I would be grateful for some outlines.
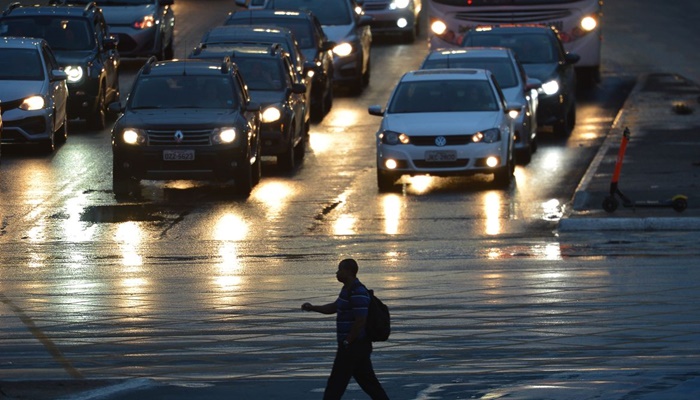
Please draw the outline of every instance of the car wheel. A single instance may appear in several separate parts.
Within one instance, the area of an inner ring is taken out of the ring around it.
[[[414,24],[413,28],[411,30],[403,32],[402,36],[403,42],[409,44],[414,42],[416,38],[418,29],[417,24]]]
[[[117,161],[113,161],[113,193],[118,197],[126,196],[133,192],[135,195],[138,190],[138,180],[131,177],[125,172],[117,166],[120,163]]]
[[[368,60],[367,66],[367,70],[363,73],[362,78],[362,85],[363,87],[367,87],[369,85],[371,76],[371,60]]]
[[[301,139],[296,146],[295,150],[294,151],[295,163],[297,164],[301,164],[301,163],[305,157],[306,150],[307,136],[305,132],[301,132]]]
[[[173,59],[174,57],[174,48],[172,35],[168,43],[163,52],[164,58],[164,59],[169,60]]]
[[[42,141],[41,148],[42,152],[51,153],[55,150],[56,144],[56,136],[55,132],[50,132],[49,138]]]
[[[395,186],[395,183],[399,177],[396,175],[385,171],[377,170],[377,183],[379,192],[390,192],[394,190]]]
[[[532,154],[532,144],[531,144],[526,148],[524,149],[519,151],[517,155],[518,161],[521,165],[526,165],[530,163],[531,162]]]
[[[247,159],[244,159],[240,168],[237,172],[235,177],[234,186],[234,194],[247,198],[250,194],[254,185],[253,180],[253,167]]]
[[[295,147],[291,138],[284,152],[277,155],[277,166],[279,170],[286,171],[292,171],[295,167],[295,159],[296,161],[295,152]]]
[[[572,132],[575,126],[576,116],[576,109],[575,104],[572,104],[571,108],[569,111],[567,119],[567,127],[569,132]]]
[[[568,120],[570,112],[571,111],[567,111],[564,115],[562,120],[558,120],[554,125],[553,130],[555,135],[563,137],[568,136],[569,132],[569,122]]]
[[[262,174],[262,170],[261,149],[260,142],[258,139],[256,147],[256,158],[254,163],[252,167],[252,180],[253,186],[257,185],[260,182]],[[259,140],[259,135],[258,138]]]
[[[494,177],[494,184],[501,188],[507,188],[512,181],[514,170],[514,166],[511,159],[506,166],[502,167],[496,171],[495,170]]]
[[[319,89],[320,93],[318,93],[313,97],[317,98],[317,101],[313,103],[310,111],[311,119],[315,122],[320,122],[324,117],[329,110],[330,109],[329,102],[332,103],[333,94],[332,93],[332,86],[326,91]]]
[[[102,85],[98,94],[94,111],[93,115],[88,116],[87,121],[90,128],[98,130],[102,130],[106,128],[106,120],[105,95],[105,91]]]
[[[58,143],[64,143],[67,141],[68,133],[68,122],[67,115],[64,115],[62,126],[60,127],[56,133],[59,135],[55,135],[55,139],[56,139]]]

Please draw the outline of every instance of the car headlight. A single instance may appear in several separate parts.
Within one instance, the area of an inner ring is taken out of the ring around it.
[[[403,144],[407,144],[411,142],[409,136],[404,133],[397,132],[393,131],[387,131],[382,132],[379,136],[381,141],[386,144],[392,145]]]
[[[68,76],[67,79],[68,82],[73,83],[81,81],[84,75],[84,71],[82,67],[80,66],[66,66],[64,69]]]
[[[141,19],[134,22],[132,26],[136,29],[147,29],[153,27],[155,24],[155,19],[153,15],[146,15]]]
[[[26,111],[30,111],[43,109],[45,105],[45,101],[43,97],[38,95],[34,95],[24,99],[22,103],[20,104],[19,108]]]
[[[267,123],[269,123],[277,121],[281,118],[281,112],[277,106],[270,106],[265,109],[262,114],[262,122]]]
[[[129,128],[125,128],[122,132],[122,139],[124,143],[131,145],[138,145],[142,144],[146,142],[146,136],[144,132],[139,129]]]
[[[555,79],[542,84],[541,88],[546,95],[552,95],[556,94],[559,90],[559,84],[557,80]]]
[[[444,34],[447,30],[447,26],[443,21],[437,20],[430,25],[430,27],[431,31],[437,35],[439,36]]]
[[[349,55],[351,54],[353,50],[353,46],[349,43],[345,42],[336,46],[333,48],[333,52],[340,57],[344,57]]]
[[[499,141],[501,136],[499,128],[492,128],[486,130],[475,133],[472,137],[472,141],[476,143],[493,143]]]
[[[410,3],[411,0],[395,0],[391,3],[390,8],[393,9],[404,9],[408,7]]]
[[[595,18],[591,16],[587,16],[581,19],[580,25],[583,30],[589,32],[595,29],[597,25],[597,22]]]
[[[231,127],[226,127],[224,128],[219,128],[215,133],[213,137],[214,142],[220,144],[229,144],[235,141],[237,134],[236,129]]]

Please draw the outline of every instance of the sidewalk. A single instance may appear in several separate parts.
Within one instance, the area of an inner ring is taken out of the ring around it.
[[[573,210],[560,221],[559,231],[612,230],[700,230],[700,86],[680,76],[669,74],[650,74],[641,77],[618,115],[610,133],[594,159],[575,192],[573,200]],[[629,129],[631,134],[624,157],[618,183],[619,190],[629,199],[638,203],[665,201],[677,195],[687,195],[688,206],[682,213],[670,207],[623,207],[621,199],[616,197],[620,204],[614,212],[606,212],[601,205],[610,192],[610,185],[625,128]]]

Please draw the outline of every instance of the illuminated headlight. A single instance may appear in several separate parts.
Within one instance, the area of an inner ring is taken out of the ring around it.
[[[84,71],[82,67],[80,66],[67,66],[63,69],[68,74],[67,81],[73,83],[81,81],[84,75]]]
[[[346,42],[338,45],[333,48],[333,52],[337,55],[341,57],[343,57],[347,56],[351,54],[353,50],[353,48],[351,44]]]
[[[408,135],[402,133],[391,131],[385,131],[380,134],[380,138],[383,143],[391,145],[406,144],[410,143],[410,139]]]
[[[487,166],[492,168],[498,166],[500,163],[500,161],[498,157],[493,156],[489,156],[486,160],[486,164]]]
[[[389,159],[385,160],[384,164],[386,168],[392,170],[397,168],[398,166],[398,164],[396,160],[392,159]]]
[[[597,22],[595,18],[590,16],[586,16],[581,20],[580,25],[582,29],[589,32],[595,29],[597,25]]]
[[[313,70],[308,70],[307,73],[307,77],[309,78],[313,78],[314,74],[315,76],[315,71]]]
[[[277,121],[281,118],[281,113],[279,109],[275,106],[270,106],[263,111],[262,116],[262,122],[267,123],[269,123]]]
[[[436,35],[440,35],[444,34],[447,30],[447,27],[445,23],[439,20],[437,20],[432,23],[430,27],[432,32],[436,34]]]
[[[20,104],[19,108],[26,111],[30,111],[43,109],[45,105],[45,99],[41,96],[36,95],[27,98]]]
[[[396,0],[392,2],[390,6],[391,9],[404,9],[408,7],[410,3],[410,0]]]
[[[496,128],[492,128],[477,133],[472,136],[472,141],[476,143],[492,143],[496,142],[500,140],[500,130]]]
[[[127,128],[122,131],[122,139],[124,143],[131,145],[139,145],[145,143],[146,137],[143,131],[139,129]]]
[[[541,85],[543,92],[547,95],[552,95],[556,94],[559,90],[559,84],[557,80],[552,80]]]
[[[509,117],[514,120],[517,119],[520,113],[518,110],[509,110],[508,113]]]
[[[237,134],[235,128],[221,128],[215,133],[214,138],[214,142],[221,144],[228,144],[233,142],[236,138]]]
[[[148,15],[146,16],[145,16],[140,20],[135,21],[132,26],[136,29],[147,29],[153,27],[155,24],[155,20],[153,15]]]

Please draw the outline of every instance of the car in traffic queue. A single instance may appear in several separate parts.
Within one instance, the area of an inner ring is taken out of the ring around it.
[[[323,30],[330,40],[334,42],[333,53],[334,72],[333,79],[335,84],[347,87],[352,93],[359,94],[369,84],[371,73],[371,53],[372,33],[369,25],[372,17],[363,14],[362,9],[354,0],[276,0],[265,3],[265,9],[303,11],[308,11],[318,18]],[[235,0],[238,5],[245,6],[246,0]]]
[[[334,67],[332,49],[336,43],[329,41],[319,21],[311,12],[306,11],[240,10],[229,14],[223,25],[230,26],[251,26],[268,25],[284,27],[290,29],[293,33],[305,58],[311,65],[306,74],[311,77],[312,92],[310,101],[311,109],[311,118],[316,121],[321,121],[332,107],[334,97],[333,86]]]
[[[174,0],[53,0],[49,3],[58,4],[80,4],[84,5],[94,2],[101,8],[111,33],[118,36],[118,51],[122,57],[131,58],[156,56],[159,60],[172,59],[174,55],[174,41],[175,19],[173,8]]]
[[[68,134],[67,105],[69,96],[66,81],[68,75],[61,69],[47,42],[39,38],[15,37],[1,37],[0,42],[0,99],[1,115],[4,125],[0,141],[3,145],[14,144],[37,144],[47,151],[53,151],[57,143],[65,142]]]
[[[261,178],[260,106],[251,100],[242,77],[236,66],[228,59],[214,61],[206,60],[181,60],[159,61],[152,56],[139,71],[124,107],[117,103],[110,104],[111,110],[123,112],[112,129],[113,177],[113,192],[118,196],[140,193],[139,180],[203,180],[235,183],[231,194],[247,197]]]
[[[220,59],[227,56],[235,63],[244,81],[252,100],[261,106],[261,123],[260,132],[262,143],[262,156],[276,156],[277,166],[281,171],[290,171],[303,161],[305,154],[310,120],[306,97],[306,85],[297,82],[297,75],[289,56],[279,44],[267,45],[246,44],[230,45],[223,44],[216,46],[207,46],[192,55],[195,59]]]
[[[512,180],[515,165],[513,155],[513,113],[517,113],[520,107],[508,107],[505,97],[491,72],[483,69],[434,69],[410,71],[402,76],[390,96],[385,109],[380,105],[369,106],[368,111],[371,115],[383,117],[376,135],[377,184],[380,192],[391,191],[402,176],[428,175],[441,177],[450,176],[466,176],[478,174],[493,174],[495,184],[500,187],[508,187]]]
[[[518,161],[524,164],[528,164],[537,147],[537,120],[538,94],[537,90],[542,85],[539,80],[528,77],[524,69],[511,49],[500,47],[471,47],[471,48],[436,50],[431,51],[423,60],[420,69],[463,68],[489,69],[494,75],[510,107],[520,107],[520,111],[514,123],[514,130],[515,150]]]
[[[91,128],[101,130],[106,128],[107,104],[118,100],[120,96],[119,83],[119,72],[120,58],[116,49],[118,41],[109,31],[101,11],[93,2],[84,6],[70,5],[22,6],[17,2],[10,5],[0,16],[0,36],[30,37],[41,38],[47,41],[61,67],[68,74],[67,83],[69,92],[68,103],[68,119],[78,118],[85,119]]]
[[[505,47],[512,49],[525,70],[527,76],[538,79],[542,84],[538,92],[538,100],[537,119],[540,130],[546,129],[559,136],[568,135],[575,126],[576,114],[576,79],[574,64],[581,58],[576,54],[566,52],[560,39],[556,28],[549,26],[537,25],[501,25],[478,27],[467,32],[462,43],[464,47],[494,46]]]
[[[410,43],[414,42],[420,30],[420,17],[422,10],[422,0],[357,0],[358,5],[360,5],[364,13],[373,18],[370,22],[370,27],[373,35],[399,34],[405,42]]]

